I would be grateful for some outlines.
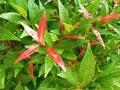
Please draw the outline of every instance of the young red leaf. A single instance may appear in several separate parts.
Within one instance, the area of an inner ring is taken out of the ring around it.
[[[34,72],[33,68],[33,64],[32,61],[30,61],[29,66],[29,68],[32,79],[34,79],[34,73],[32,72]]]
[[[87,46],[85,44],[84,46],[80,52],[79,55],[82,56],[86,50]]]
[[[25,29],[32,38],[38,42],[37,32],[36,32],[31,28],[27,25],[21,22],[20,23]]]
[[[99,44],[99,42],[92,42],[94,41],[90,42],[90,45],[93,45],[91,46]]]
[[[80,3],[81,10],[83,13],[86,19],[93,18],[93,16],[83,7]]]
[[[47,47],[47,52],[51,59],[55,62],[65,71],[66,71],[66,69],[64,65],[64,63],[61,57],[53,48]]]
[[[120,17],[120,14],[111,14],[103,16],[102,16],[96,21],[100,22],[104,22],[112,20]]]
[[[39,39],[39,43],[43,45],[45,45],[44,41],[44,37],[46,29],[46,12],[44,12],[42,18],[40,20],[38,28],[38,32],[37,35]]]
[[[20,55],[14,63],[17,63],[21,61],[26,58],[30,57],[30,55],[36,51],[38,49],[39,45],[35,45],[31,47],[26,50],[22,53]]]
[[[71,36],[66,36],[67,38],[74,39],[84,39],[82,37],[73,35]]]
[[[64,36],[65,30],[64,21],[63,23],[62,19],[60,19],[60,24],[62,33]]]
[[[120,0],[114,0],[114,3],[117,3],[115,4],[119,3]]]
[[[99,31],[94,28],[91,28],[93,32],[96,36],[99,41],[105,50],[105,45],[103,40],[99,32],[97,32]]]

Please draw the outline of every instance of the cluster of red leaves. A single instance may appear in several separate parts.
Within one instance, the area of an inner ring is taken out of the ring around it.
[[[40,20],[38,28],[38,32],[36,32],[31,28],[25,24],[21,22],[20,23],[25,29],[32,38],[36,41],[37,41],[38,44],[34,45],[26,50],[22,53],[20,55],[16,60],[15,63],[17,63],[21,61],[26,58],[29,58],[31,54],[33,54],[39,47],[41,45],[45,47],[46,47],[47,51],[47,53],[51,59],[55,62],[65,71],[66,71],[66,69],[64,65],[64,63],[61,57],[54,48],[49,47],[45,44],[44,39],[44,37],[46,29],[46,12],[44,12],[42,18]],[[91,27],[91,29],[97,38],[99,42],[90,42],[90,45],[96,45],[100,43],[105,50],[105,45],[103,40],[100,34],[97,29],[96,29],[93,27]],[[120,17],[120,14],[112,14],[108,15],[102,16],[96,21],[99,22],[104,22],[112,20]],[[65,32],[65,28],[64,23],[61,18],[60,20],[61,30],[64,37],[65,35],[65,38],[74,39],[83,39],[82,37],[74,35],[67,35],[66,37]],[[82,12],[86,19],[94,18],[93,17],[81,4],[80,7],[82,11]],[[33,77],[31,78],[34,78],[33,69],[33,64],[31,60],[29,66],[31,76]],[[85,44],[79,54],[80,57],[86,50],[87,46]],[[117,3],[120,1],[118,0],[114,0],[115,3]]]
[[[31,28],[25,24],[21,22],[20,23],[25,29],[32,38],[36,41],[37,41],[38,44],[32,46],[26,50],[22,53],[20,55],[16,60],[15,63],[17,63],[21,61],[26,58],[29,58],[31,54],[32,54],[38,49],[40,45],[45,46],[47,50],[47,53],[53,61],[55,61],[65,72],[66,70],[66,69],[64,65],[63,61],[61,57],[54,48],[49,47],[45,44],[44,39],[44,37],[46,29],[46,12],[44,12],[42,18],[40,20],[38,28],[38,32],[36,32]],[[33,64],[31,60],[29,66],[31,76],[32,76],[33,79],[34,77],[33,72],[34,72],[33,68]]]

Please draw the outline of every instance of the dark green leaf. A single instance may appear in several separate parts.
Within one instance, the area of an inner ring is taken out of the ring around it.
[[[73,60],[77,58],[77,56],[72,52],[74,51],[69,50],[67,51],[65,51],[62,53],[62,57],[67,58],[65,59]]]

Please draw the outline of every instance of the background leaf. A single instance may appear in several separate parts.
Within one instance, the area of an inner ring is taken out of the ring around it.
[[[0,40],[11,40],[20,41],[20,39],[14,35],[14,34],[9,31],[5,29],[4,30],[0,30]]]
[[[2,18],[8,20],[12,22],[17,23],[20,21],[23,21],[23,19],[20,15],[20,14],[13,12],[7,12],[9,13],[4,13],[0,14],[0,18]]]
[[[60,19],[64,20],[63,21],[63,22],[68,23],[69,23],[69,16],[68,12],[64,6],[62,4],[60,0],[58,0],[59,12]]]

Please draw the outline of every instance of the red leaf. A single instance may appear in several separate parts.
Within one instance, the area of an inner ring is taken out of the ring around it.
[[[30,61],[29,66],[30,73],[32,77],[33,80],[34,78],[34,73],[32,72],[34,72],[33,68],[33,64],[32,61]]]
[[[44,37],[46,29],[46,12],[44,12],[42,17],[39,23],[38,29],[38,33],[37,34],[39,39],[39,43],[43,45],[45,45],[44,41]]]
[[[47,47],[47,52],[51,59],[55,62],[65,71],[66,71],[66,69],[64,65],[64,63],[61,57],[53,48]]]
[[[80,4],[81,9],[86,19],[93,18],[93,17],[84,7]]]
[[[65,28],[64,23],[62,20],[63,19],[60,19],[60,23],[62,32],[63,36],[65,32]]]
[[[96,21],[100,22],[104,22],[112,20],[120,17],[120,14],[111,14],[103,16],[102,16]]]
[[[21,54],[14,63],[17,63],[21,61],[26,58],[30,57],[30,55],[36,51],[38,49],[39,45],[35,45],[31,47],[26,50],[22,53]]]
[[[96,45],[100,43],[98,42],[92,42],[94,41],[90,42],[90,45]]]
[[[103,40],[99,32],[97,32],[99,31],[94,28],[91,28],[93,32],[96,36],[99,41],[105,50],[105,45]]]
[[[87,46],[85,44],[84,46],[80,52],[79,54],[80,56],[83,55],[86,50]]]
[[[20,23],[25,29],[32,38],[38,42],[39,41],[37,36],[37,32],[36,32],[31,28],[27,25],[21,22]]]
[[[71,36],[66,36],[67,38],[74,39],[84,39],[82,37],[73,35]]]
[[[119,3],[119,0],[114,0],[114,4],[115,2],[116,4]]]

